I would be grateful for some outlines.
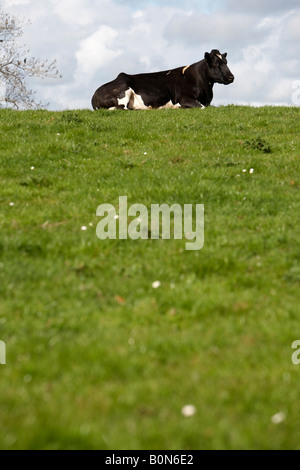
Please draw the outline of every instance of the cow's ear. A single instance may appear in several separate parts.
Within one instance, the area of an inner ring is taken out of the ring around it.
[[[212,63],[212,61],[211,56],[207,51],[205,54],[205,59],[207,62],[210,67]]]

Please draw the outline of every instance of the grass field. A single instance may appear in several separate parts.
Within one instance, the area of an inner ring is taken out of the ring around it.
[[[300,367],[292,363],[292,343],[300,338],[300,138],[300,108],[257,108],[229,106],[208,109],[123,112],[66,111],[62,112],[1,110],[0,115],[0,162],[1,182],[0,205],[0,339],[6,343],[6,365],[0,365],[0,449],[166,449],[300,449],[300,410],[299,391]],[[127,195],[129,204],[205,204],[205,243],[202,251],[185,251],[185,240],[99,240],[96,235],[97,207],[107,202],[118,208],[119,196]],[[193,405],[196,411],[190,418],[181,414],[184,405]],[[161,282],[157,289],[152,288],[155,281]]]

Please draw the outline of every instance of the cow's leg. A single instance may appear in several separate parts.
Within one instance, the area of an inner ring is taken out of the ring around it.
[[[200,103],[200,102],[195,99],[185,99],[180,102],[181,108],[186,108],[184,109],[193,108],[198,108],[205,109],[205,106]]]

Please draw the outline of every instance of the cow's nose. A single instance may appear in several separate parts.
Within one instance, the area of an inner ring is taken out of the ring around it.
[[[235,78],[234,75],[230,74],[232,75],[228,75],[230,76],[228,77],[231,82],[233,82]]]

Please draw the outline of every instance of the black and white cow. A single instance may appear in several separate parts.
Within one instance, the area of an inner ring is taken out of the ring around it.
[[[211,53],[205,53],[205,59],[192,65],[161,72],[132,75],[121,73],[115,80],[100,87],[95,93],[92,99],[92,105],[94,109],[106,108],[111,110],[116,109],[149,109],[156,108],[160,109],[167,108],[191,108],[198,107],[203,108],[209,106],[213,98],[213,87],[215,83],[227,85],[234,81],[234,76],[227,65],[227,53],[222,54],[217,50],[212,50]]]

